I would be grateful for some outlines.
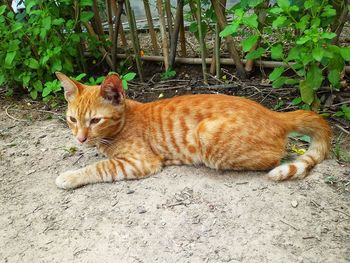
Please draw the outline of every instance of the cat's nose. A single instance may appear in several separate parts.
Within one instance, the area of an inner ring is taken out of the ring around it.
[[[84,136],[81,136],[77,137],[77,138],[80,143],[84,143],[87,139],[88,138]]]

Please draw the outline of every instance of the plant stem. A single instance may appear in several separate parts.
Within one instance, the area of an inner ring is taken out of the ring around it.
[[[205,48],[204,40],[204,36],[202,31],[201,18],[201,7],[200,0],[197,0],[197,10],[198,27],[199,39],[201,51],[202,62],[203,80],[206,85],[207,83],[207,72],[205,58],[206,60],[206,55],[204,50]]]
[[[149,0],[143,0],[145,11],[146,17],[148,22],[149,30],[151,38],[153,49],[155,55],[159,55],[159,49],[157,41],[157,37],[156,33],[154,29],[153,21],[151,13],[149,4]]]
[[[169,68],[169,62],[168,45],[168,41],[166,35],[165,20],[163,12],[162,4],[162,0],[157,0],[157,7],[159,16],[160,28],[162,40],[163,51],[165,70],[167,71]]]

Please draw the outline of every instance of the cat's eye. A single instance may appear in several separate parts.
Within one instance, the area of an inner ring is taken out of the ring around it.
[[[70,115],[69,119],[71,122],[76,123],[77,122],[76,118],[75,118],[71,116]]]
[[[96,124],[100,122],[101,120],[101,118],[94,118],[90,120],[90,124]]]

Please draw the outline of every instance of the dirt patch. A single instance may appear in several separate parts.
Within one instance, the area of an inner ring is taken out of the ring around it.
[[[5,262],[214,262],[348,262],[350,258],[350,202],[349,167],[342,167],[334,160],[326,160],[315,168],[309,177],[301,181],[277,183],[269,181],[264,177],[264,173],[252,172],[220,172],[201,167],[168,167],[158,174],[144,180],[91,185],[72,191],[64,191],[57,188],[53,182],[60,172],[81,167],[103,158],[94,148],[77,148],[76,144],[64,122],[59,119],[60,113],[52,114],[53,119],[49,120],[42,110],[40,115],[30,121],[26,115],[19,116],[12,110],[12,116],[26,121],[17,121],[8,117],[5,111],[0,112],[0,197],[0,258]],[[332,185],[324,182],[329,175],[339,179]]]

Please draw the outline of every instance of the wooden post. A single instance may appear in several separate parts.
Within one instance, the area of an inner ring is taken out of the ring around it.
[[[140,58],[140,54],[139,43],[137,43],[138,38],[137,37],[137,30],[135,18],[133,13],[133,9],[132,11],[129,0],[126,0],[125,3],[126,10],[129,24],[131,37],[132,41],[133,48],[135,56],[136,64],[139,77],[142,82],[144,81],[143,76],[142,63]]]
[[[181,57],[185,57],[187,56],[186,51],[186,47],[185,34],[184,21],[183,17],[183,13],[184,12],[180,13],[180,40],[181,54],[180,52]]]
[[[173,28],[172,27],[172,20],[171,5],[170,0],[165,0],[165,8],[167,20],[168,32],[169,38],[170,43],[171,41]]]
[[[176,54],[177,45],[178,41],[178,37],[181,23],[181,18],[180,14],[184,13],[183,12],[183,8],[184,0],[178,0],[177,6],[175,23],[173,33],[171,38],[170,51],[170,68],[173,68],[174,66]]]
[[[219,33],[219,27],[218,22],[216,22],[215,27],[215,48],[214,52],[215,58],[216,74],[216,78],[219,79],[220,79],[221,75],[220,55],[220,47],[221,43]]]
[[[113,11],[117,11],[115,13],[116,18],[114,26],[114,31],[112,37],[112,49],[111,51],[112,55],[113,67],[113,71],[116,71],[117,69],[117,58],[116,53],[117,55],[118,36],[119,31],[121,22],[121,15],[122,13],[124,0],[120,0],[119,3],[119,9]],[[109,3],[112,5],[112,9],[113,9],[113,5],[112,2],[114,2],[115,7],[116,9],[116,4],[113,0]]]
[[[167,71],[169,68],[169,59],[168,46],[168,42],[166,34],[165,21],[162,5],[162,0],[157,0],[157,7],[159,16],[160,28],[162,40],[162,43],[165,69]]]
[[[113,22],[112,13],[111,0],[106,0],[107,12],[108,23],[109,33],[109,37],[110,41],[113,41]]]
[[[104,34],[104,33],[101,20],[99,13],[97,2],[97,0],[93,0],[92,11],[93,9],[94,15],[93,20],[96,27],[96,32],[101,38]]]
[[[120,17],[121,20],[121,16],[123,8],[124,0],[119,0],[118,3],[119,6],[117,8],[116,0],[111,0],[112,8],[115,17],[116,17],[114,33],[116,32],[116,27],[118,26],[118,33],[120,34],[122,46],[126,49],[127,47],[127,43],[124,30],[121,22],[119,22],[119,26],[117,24],[118,17]],[[118,10],[121,9],[121,11]]]
[[[203,80],[206,85],[207,83],[207,78],[206,61],[206,55],[204,49],[205,44],[204,43],[204,37],[202,33],[201,18],[201,7],[200,0],[197,0],[197,15],[198,23],[199,39],[201,51],[202,62]]]
[[[158,46],[156,33],[154,29],[153,21],[151,13],[149,4],[149,0],[143,0],[145,11],[146,17],[148,22],[149,30],[151,38],[153,49],[155,55],[159,55],[159,48]]]
[[[232,59],[233,59],[237,70],[238,75],[244,79],[246,79],[247,75],[239,54],[237,50],[235,42],[232,36],[228,36],[224,39],[226,40],[227,47]],[[219,25],[220,30],[223,30],[227,25],[226,17],[222,11],[222,8],[219,0],[211,0],[213,6],[216,14]]]
[[[102,56],[106,58],[107,64],[111,67],[109,68],[113,68],[113,64],[112,60],[110,56],[103,46],[98,46],[98,48],[102,54]],[[90,35],[98,40],[99,40],[99,36],[94,32],[93,27],[87,22],[85,22],[83,23]]]

